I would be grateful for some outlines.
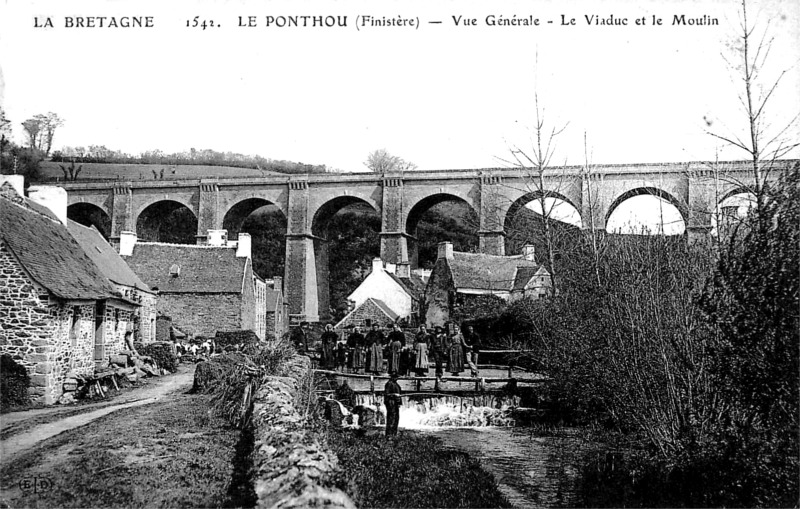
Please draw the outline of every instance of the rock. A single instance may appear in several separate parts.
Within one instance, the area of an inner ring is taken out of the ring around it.
[[[128,357],[124,355],[109,355],[109,363],[112,365],[119,366],[125,368],[128,364]]]
[[[62,394],[59,398],[57,402],[58,404],[65,405],[74,404],[76,401],[75,397],[73,392],[67,392]]]
[[[354,407],[352,413],[359,416],[359,425],[362,427],[374,426],[376,423],[377,410],[373,407],[366,406],[362,405],[357,405],[359,406]]]

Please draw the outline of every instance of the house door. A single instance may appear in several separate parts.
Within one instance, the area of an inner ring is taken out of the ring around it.
[[[96,305],[95,316],[94,354],[94,358],[95,362],[104,360],[105,354],[105,303],[99,300]]]

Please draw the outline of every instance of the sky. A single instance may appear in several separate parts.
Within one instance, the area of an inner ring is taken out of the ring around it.
[[[425,170],[509,166],[512,148],[530,152],[535,136],[537,98],[545,132],[557,130],[551,164],[583,164],[587,157],[592,164],[742,159],[746,154],[709,135],[744,136],[747,124],[740,105],[741,77],[725,61],[737,62],[736,44],[741,16],[739,0],[450,1],[186,0],[179,2],[88,0],[79,3],[53,0],[5,0],[0,6],[0,102],[14,125],[14,140],[24,142],[20,123],[38,113],[55,112],[66,121],[55,135],[54,147],[100,145],[134,154],[154,148],[169,152],[208,148],[327,166],[344,172],[364,171],[367,153],[382,147]],[[774,39],[759,83],[767,87],[786,71],[764,114],[768,134],[780,131],[800,110],[800,2],[793,0],[751,0],[748,4],[749,19]],[[83,16],[152,16],[154,28],[67,28],[68,19]],[[282,16],[346,16],[347,27],[278,27]],[[414,20],[418,26],[364,26],[365,18]],[[717,26],[673,24],[675,16],[719,21]],[[539,19],[539,26],[503,26],[491,20],[518,21]],[[624,21],[627,25],[601,25],[596,21]],[[785,134],[799,139],[797,124]],[[242,27],[252,16],[257,27]]]

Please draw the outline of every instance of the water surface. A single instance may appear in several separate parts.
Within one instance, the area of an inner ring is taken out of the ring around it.
[[[546,435],[536,434],[532,428],[492,427],[449,428],[442,427],[404,431],[408,433],[429,434],[440,438],[447,447],[465,452],[480,460],[484,469],[494,475],[501,491],[513,505],[520,508],[539,507],[573,507],[575,503],[575,487],[584,454],[598,447],[583,438],[576,428],[560,428]]]

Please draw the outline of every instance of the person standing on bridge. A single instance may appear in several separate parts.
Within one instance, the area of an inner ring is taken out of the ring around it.
[[[400,372],[401,358],[405,336],[400,330],[399,325],[394,323],[392,332],[388,335],[389,347],[389,358],[388,369],[390,374],[399,374]]]
[[[447,354],[446,347],[446,337],[443,328],[439,326],[435,326],[435,333],[432,337],[430,347],[431,352],[433,356],[435,364],[435,375],[437,378],[441,378],[443,374],[443,363]]]
[[[401,389],[398,383],[398,377],[397,373],[390,374],[390,380],[386,383],[384,393],[384,401],[387,411],[386,436],[396,436],[399,424],[399,412],[402,400],[401,397]]]
[[[392,332],[390,332],[388,337],[389,347],[389,373],[400,373],[402,352],[405,341],[405,336],[400,329],[399,324],[395,323],[392,326]]]
[[[361,332],[359,326],[356,325],[352,333],[348,336],[347,345],[350,350],[350,368],[352,373],[363,373],[365,367],[366,357],[364,349],[365,340],[364,336]]]
[[[334,370],[336,363],[335,356],[336,344],[338,340],[338,335],[334,332],[332,324],[326,324],[324,332],[321,337],[320,366],[323,369],[327,369]]]
[[[375,374],[379,374],[383,372],[383,348],[385,340],[385,337],[380,330],[379,324],[373,322],[372,329],[367,335],[365,339],[367,350],[367,370]]]
[[[479,376],[478,363],[478,357],[480,352],[481,344],[479,335],[475,332],[472,325],[466,325],[463,336],[464,341],[466,361],[470,368],[472,376],[475,377]]]
[[[420,326],[419,331],[416,336],[413,348],[415,354],[414,371],[417,376],[426,376],[429,368],[428,349],[428,344],[431,339],[424,324]]]
[[[453,325],[453,334],[449,339],[447,347],[448,354],[447,361],[447,371],[456,376],[464,371],[464,339],[457,325]]]

